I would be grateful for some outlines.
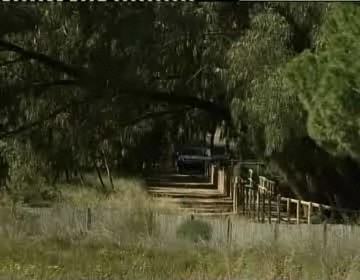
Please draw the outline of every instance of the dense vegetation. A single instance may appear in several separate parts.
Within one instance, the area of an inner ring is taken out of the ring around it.
[[[81,178],[85,172],[132,174],[139,172],[142,161],[166,158],[172,151],[175,142],[201,141],[218,126],[224,127],[227,141],[235,144],[230,147],[237,157],[264,159],[300,197],[348,207],[358,207],[360,200],[358,189],[360,174],[360,100],[357,56],[360,52],[360,7],[352,3],[278,3],[234,2],[230,3],[164,4],[121,4],[121,8],[110,4],[95,5],[63,4],[41,5],[1,4],[0,12],[0,185],[15,197],[22,196],[30,189],[50,197],[54,196],[51,186],[62,180]]]

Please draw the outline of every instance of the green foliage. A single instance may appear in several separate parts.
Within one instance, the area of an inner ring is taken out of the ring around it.
[[[334,5],[329,11],[323,24],[315,53],[305,52],[294,60],[289,66],[288,75],[293,91],[298,95],[308,114],[307,126],[309,135],[315,139],[318,143],[334,154],[345,156],[350,156],[356,159],[360,160],[360,146],[359,142],[360,132],[360,80],[358,76],[360,65],[357,58],[360,54],[360,34],[358,29],[360,10],[359,6],[355,4],[348,4],[344,5]]]
[[[179,238],[183,238],[191,241],[197,243],[195,242],[204,241],[208,241],[211,239],[212,231],[210,224],[200,220],[186,220],[178,226],[176,233]]]
[[[192,5],[160,5],[151,3],[141,6],[125,3],[120,10],[111,5],[57,5],[45,6],[36,4],[28,6],[0,5],[0,138],[6,142],[7,148],[1,151],[1,157],[9,167],[12,188],[24,193],[41,192],[45,181],[60,182],[64,176],[68,182],[76,177],[80,181],[84,172],[139,173],[142,160],[158,160],[171,152],[171,148],[175,142],[203,141],[208,133],[225,120],[227,139],[231,138],[244,157],[250,157],[291,160],[290,166],[298,185],[305,185],[305,172],[319,177],[320,171],[305,171],[296,164],[306,160],[301,152],[289,152],[292,143],[296,143],[301,151],[305,150],[304,139],[315,139],[320,149],[324,147],[335,155],[345,155],[359,160],[359,133],[358,62],[358,9],[355,4],[337,5],[321,3],[199,3]],[[338,171],[336,161],[331,158],[326,165]],[[1,166],[1,184],[7,170]],[[321,165],[322,161],[318,159],[314,166]]]
[[[284,17],[278,14],[273,9],[268,9],[261,13],[255,15],[252,19],[249,30],[232,47],[228,55],[229,61],[231,61],[229,75],[229,84],[233,83],[234,87],[233,91],[235,96],[232,103],[232,107],[234,118],[238,120],[238,124],[241,126],[246,122],[250,122],[253,124],[249,128],[250,135],[252,135],[255,146],[257,139],[263,139],[263,149],[267,154],[271,154],[271,152],[281,150],[282,143],[291,135],[294,122],[299,122],[300,115],[294,113],[294,108],[300,107],[296,99],[287,89],[282,80],[283,74],[282,66],[288,59],[291,53],[289,46],[291,31],[291,27]]]
[[[48,186],[47,175],[49,169],[45,166],[44,162],[39,156],[35,154],[29,143],[23,143],[19,141],[14,141],[12,142],[2,142],[0,149],[0,155],[4,157],[9,167],[8,172],[8,186],[10,190],[12,198],[16,201],[19,201],[27,203],[41,203],[41,201],[52,201],[59,197],[56,190]]]

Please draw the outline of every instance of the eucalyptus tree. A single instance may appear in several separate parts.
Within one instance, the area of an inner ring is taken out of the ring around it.
[[[308,115],[307,128],[310,136],[331,153],[341,156],[349,156],[360,161],[360,144],[359,140],[360,134],[360,100],[358,70],[359,64],[355,58],[360,53],[359,36],[358,29],[360,25],[359,15],[360,9],[357,4],[344,4],[342,5],[333,5],[329,11],[321,28],[315,52],[306,52],[295,59],[289,67],[288,75],[294,89],[298,95]]]
[[[148,149],[161,145],[166,145],[181,138],[203,138],[206,133],[225,121],[228,138],[232,138],[244,155],[269,159],[282,173],[285,179],[303,199],[311,195],[325,198],[346,190],[327,187],[333,182],[340,186],[351,185],[355,178],[346,182],[344,174],[353,174],[357,167],[352,160],[358,159],[356,95],[356,65],[348,54],[356,55],[357,49],[356,16],[357,8],[346,14],[354,6],[336,5],[329,10],[327,3],[197,3],[184,5],[177,3],[122,3],[119,7],[108,3],[101,5],[4,5],[0,5],[0,77],[1,81],[0,128],[1,154],[7,163],[16,158],[24,165],[22,158],[28,156],[29,166],[54,179],[60,171],[72,172],[81,168],[138,169],[142,157],[151,159],[160,155],[163,149]],[[339,158],[338,154],[348,156],[352,159]],[[185,131],[182,137],[179,127]],[[17,154],[8,152],[23,150]]]
[[[222,104],[210,101],[207,87],[213,75],[213,67],[205,64],[204,60],[213,57],[210,51],[205,52],[203,34],[207,29],[207,16],[212,6],[200,6],[194,12],[185,5],[180,9],[174,6],[124,5],[119,10],[107,4],[100,7],[91,5],[78,5],[68,6],[58,4],[50,6],[33,5],[30,10],[22,10],[34,23],[21,31],[18,25],[26,24],[14,22],[15,30],[6,30],[1,34],[0,45],[3,63],[2,80],[2,97],[8,103],[2,103],[1,112],[3,116],[0,137],[6,139],[30,141],[31,148],[39,151],[38,156],[42,157],[58,170],[72,168],[73,164],[104,154],[105,146],[116,158],[125,146],[136,146],[138,136],[146,134],[153,122],[146,122],[136,126],[137,122],[150,118],[182,112],[192,111],[196,108],[208,111],[218,118],[229,118],[227,108]],[[21,9],[14,6],[2,6],[3,21],[9,23],[11,18]],[[172,41],[180,38],[180,42],[176,42],[177,52],[172,52]],[[199,23],[198,29],[188,22]],[[22,137],[11,137],[20,133]],[[5,140],[8,146],[11,141]]]

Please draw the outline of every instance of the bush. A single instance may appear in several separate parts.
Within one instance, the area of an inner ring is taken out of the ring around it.
[[[49,167],[41,156],[33,150],[32,146],[28,143],[23,143],[19,141],[9,141],[7,142],[0,142],[0,156],[5,161],[8,166],[8,180],[7,185],[9,188],[12,200],[29,204],[36,204],[34,205],[42,204],[57,200],[59,197],[59,193],[55,188],[48,186],[46,176],[50,171]]]
[[[209,241],[211,239],[212,229],[210,225],[210,224],[200,220],[195,220],[191,219],[182,223],[178,226],[176,234],[177,234],[177,237],[187,239],[193,242],[205,241]]]

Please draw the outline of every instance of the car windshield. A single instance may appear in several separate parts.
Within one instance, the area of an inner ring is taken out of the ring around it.
[[[183,150],[182,150],[180,154],[183,155],[200,156],[207,156],[208,152],[207,153],[207,149],[197,148],[187,148]]]
[[[225,147],[214,147],[213,150],[213,155],[224,155],[225,153]]]

